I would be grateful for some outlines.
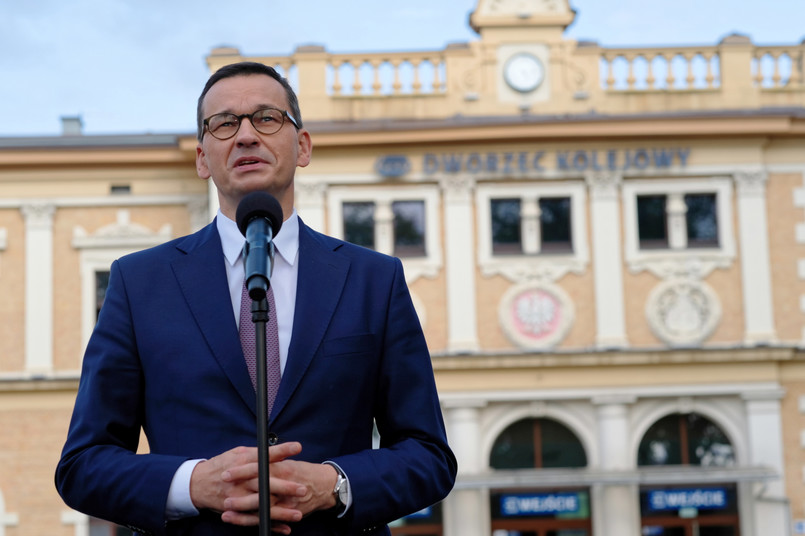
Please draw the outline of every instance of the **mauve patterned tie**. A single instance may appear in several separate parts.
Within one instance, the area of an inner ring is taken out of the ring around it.
[[[270,415],[279,387],[281,378],[277,321],[273,290],[270,286],[266,295],[269,309],[269,318],[266,324],[267,387],[267,414]],[[255,337],[255,325],[253,321],[251,311],[252,301],[248,294],[248,291],[244,282],[241,300],[239,332],[246,363],[255,391],[257,384],[257,371]]]

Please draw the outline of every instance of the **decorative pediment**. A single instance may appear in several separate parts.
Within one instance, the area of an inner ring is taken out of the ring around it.
[[[72,244],[76,249],[95,248],[143,248],[158,245],[172,238],[172,227],[166,223],[157,233],[144,226],[130,221],[130,214],[128,210],[118,210],[117,215],[117,221],[112,224],[102,227],[91,235],[83,227],[75,226]]]

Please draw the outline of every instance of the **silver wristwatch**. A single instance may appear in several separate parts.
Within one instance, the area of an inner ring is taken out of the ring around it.
[[[336,507],[340,513],[346,508],[348,496],[347,483],[347,479],[344,473],[339,467],[332,465],[338,473],[336,483],[332,493],[336,503]]]

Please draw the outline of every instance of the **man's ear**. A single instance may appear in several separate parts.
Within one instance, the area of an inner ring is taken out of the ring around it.
[[[208,179],[211,177],[211,173],[208,167],[206,160],[206,156],[202,147],[201,143],[198,143],[196,150],[196,167],[198,176],[203,179]]]
[[[298,133],[298,145],[297,166],[304,167],[310,163],[312,156],[312,140],[309,132],[305,129],[300,129]]]

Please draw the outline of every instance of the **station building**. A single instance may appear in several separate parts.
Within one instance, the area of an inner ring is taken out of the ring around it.
[[[394,535],[482,536],[780,536],[805,533],[805,44],[759,45],[744,35],[728,35],[714,45],[614,49],[563,37],[577,15],[566,0],[532,1],[479,0],[469,20],[479,38],[432,51],[341,54],[316,46],[298,47],[291,55],[246,57],[234,48],[213,49],[207,59],[210,71],[242,59],[262,62],[279,68],[297,89],[306,126],[314,137],[314,162],[297,173],[296,207],[303,220],[316,229],[401,258],[430,349],[449,437],[461,466],[455,489],[444,502],[394,523]],[[123,534],[119,529],[65,508],[51,483],[78,385],[82,353],[103,300],[109,265],[117,257],[191,232],[208,223],[217,208],[215,194],[195,175],[195,133],[90,136],[81,133],[80,118],[65,118],[62,136],[0,139],[0,442],[0,536],[37,535],[84,536]]]

